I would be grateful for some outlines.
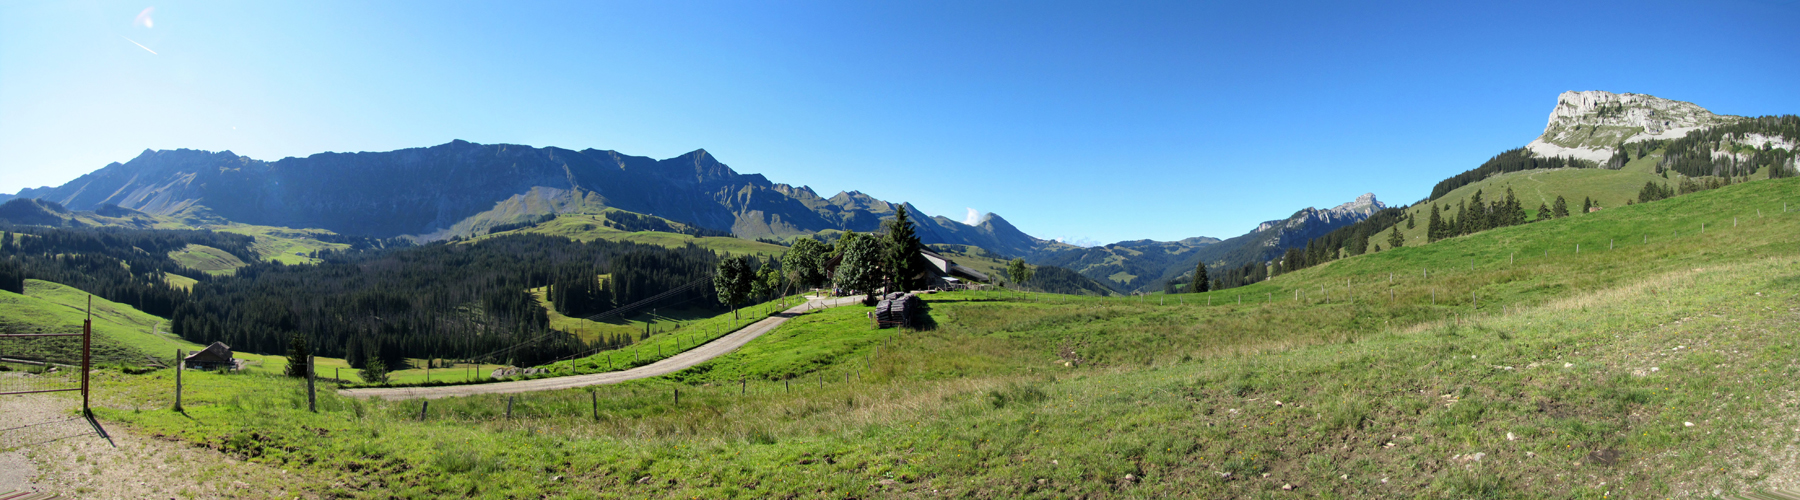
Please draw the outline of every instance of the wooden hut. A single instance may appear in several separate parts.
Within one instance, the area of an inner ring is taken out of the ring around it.
[[[194,352],[185,358],[185,364],[188,369],[203,370],[235,370],[237,365],[230,347],[220,342],[215,342],[201,350]]]

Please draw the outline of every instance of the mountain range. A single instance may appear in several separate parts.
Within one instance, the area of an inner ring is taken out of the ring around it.
[[[807,187],[773,182],[758,174],[740,174],[703,149],[662,160],[603,150],[474,143],[458,140],[436,146],[383,152],[327,153],[264,162],[225,151],[149,150],[124,163],[113,163],[62,185],[0,195],[0,203],[15,197],[48,201],[76,211],[119,210],[164,216],[198,213],[243,224],[328,230],[344,235],[431,241],[485,234],[495,227],[539,219],[546,214],[594,213],[610,208],[651,215],[747,238],[781,239],[839,231],[873,232],[901,206],[907,209],[923,243],[977,246],[1005,257],[1023,257],[1036,264],[1066,267],[1122,291],[1150,291],[1187,274],[1202,260],[1211,268],[1235,268],[1268,261],[1323,234],[1363,220],[1387,207],[1371,193],[1329,209],[1306,208],[1233,238],[1194,237],[1175,241],[1127,241],[1086,248],[1031,236],[993,213],[971,225],[942,216],[930,217],[909,204],[881,200],[857,191],[844,191],[826,198]],[[1585,91],[1560,94],[1542,135],[1524,147],[1527,157],[1569,157],[1600,163],[1620,160],[1626,142],[1674,138],[1712,127],[1743,122],[1746,118],[1714,114],[1694,104],[1638,94]]]
[[[849,190],[825,199],[808,187],[774,183],[758,174],[739,174],[704,150],[662,160],[591,149],[580,151],[501,144],[483,145],[459,140],[433,147],[369,153],[324,153],[269,162],[241,156],[228,151],[148,150],[128,162],[111,164],[60,186],[23,190],[15,196],[52,201],[75,211],[117,206],[156,215],[173,215],[199,206],[233,222],[257,225],[324,229],[343,234],[378,238],[407,237],[427,241],[482,234],[492,227],[527,220],[545,214],[579,212],[611,207],[734,233],[743,238],[777,238],[829,231],[873,231],[901,205]],[[992,213],[972,226],[943,217],[926,217],[915,207],[905,204],[923,242],[974,245],[1012,256],[1065,245],[1027,235]]]

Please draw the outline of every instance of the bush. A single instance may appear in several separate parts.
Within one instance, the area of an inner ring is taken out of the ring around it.
[[[372,358],[366,362],[365,366],[360,373],[360,377],[365,383],[376,384],[385,384],[388,380],[388,370],[384,363],[378,358]]]

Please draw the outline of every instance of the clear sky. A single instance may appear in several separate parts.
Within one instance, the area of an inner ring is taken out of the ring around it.
[[[960,220],[971,210],[999,213],[1031,235],[1103,242],[1236,235],[1307,206],[1331,206],[1368,191],[1391,203],[1415,203],[1438,181],[1539,135],[1557,94],[1568,89],[1637,92],[1696,103],[1721,114],[1800,114],[1800,4],[1792,0],[1725,0],[1688,3],[1354,2],[708,2],[355,2],[11,1],[0,3],[0,192],[61,183],[147,149],[227,150],[265,160],[330,151],[382,151],[453,141],[604,149],[664,159],[703,147],[737,170],[821,191],[857,190]]]

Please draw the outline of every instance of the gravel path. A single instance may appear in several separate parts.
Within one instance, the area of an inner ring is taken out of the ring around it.
[[[0,428],[9,429],[0,433],[0,492],[14,489],[59,494],[64,498],[103,499],[193,498],[316,498],[307,485],[318,485],[322,481],[294,472],[239,460],[209,449],[138,434],[120,424],[101,421],[112,441],[102,438],[87,421],[76,416],[80,398],[73,393],[0,395]],[[15,373],[0,373],[0,377],[29,376]]]
[[[338,392],[343,395],[362,398],[377,397],[388,400],[417,399],[432,399],[483,394],[504,394],[575,388],[596,385],[612,384],[632,380],[665,375],[683,370],[732,351],[779,326],[790,318],[809,310],[842,306],[860,302],[861,295],[836,299],[812,300],[697,347],[645,366],[621,371],[538,379],[455,386],[345,389]]]

